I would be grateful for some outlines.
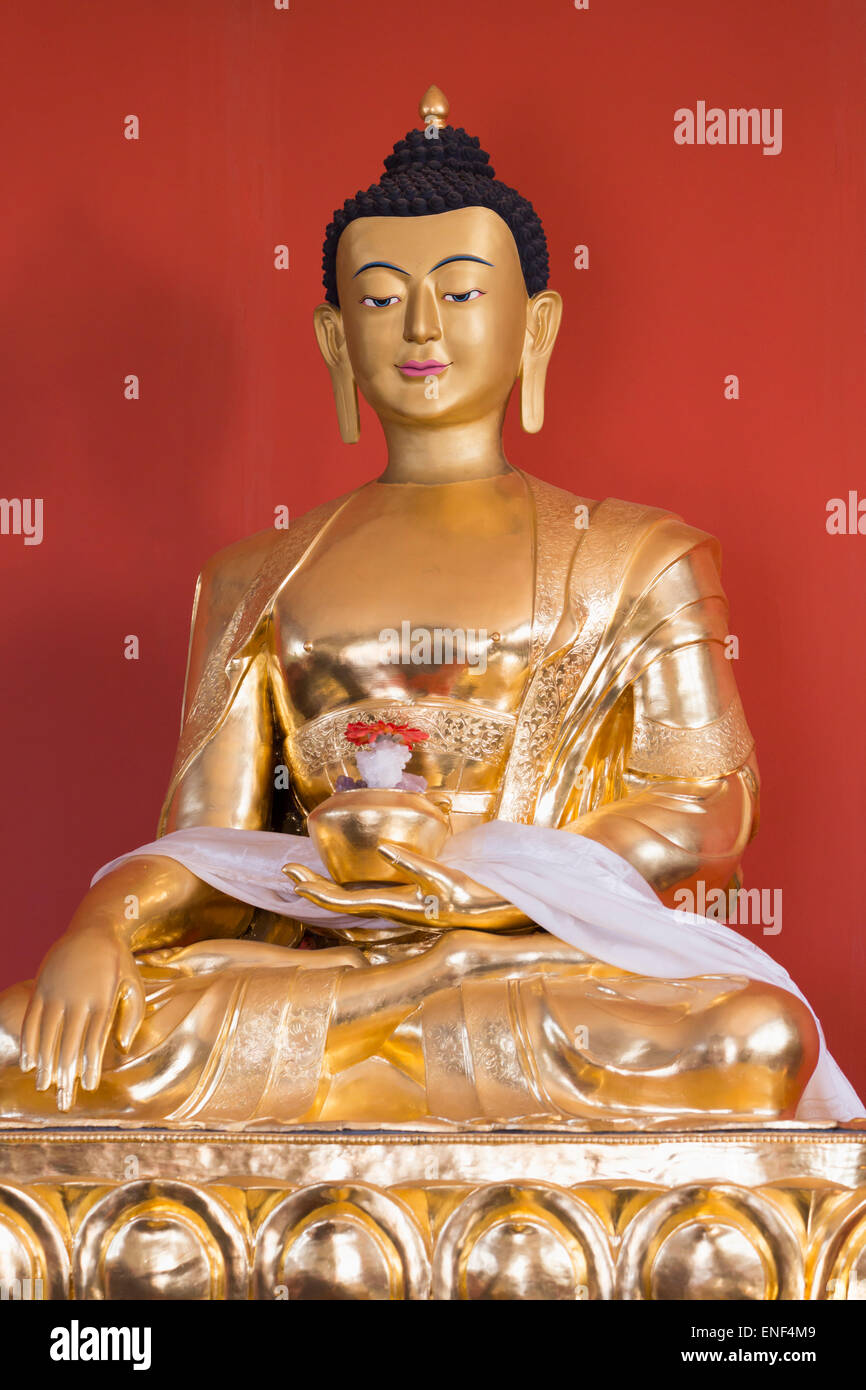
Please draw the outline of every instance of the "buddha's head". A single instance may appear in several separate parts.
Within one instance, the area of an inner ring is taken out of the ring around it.
[[[535,433],[543,422],[544,379],[561,318],[561,297],[549,288],[547,243],[539,217],[527,199],[498,180],[477,138],[446,124],[447,103],[437,88],[431,88],[420,105],[426,129],[410,131],[385,161],[385,172],[377,184],[347,200],[328,227],[323,256],[326,301],[315,310],[316,337],[331,375],[342,437],[349,443],[359,438],[358,388],[382,421],[414,426],[460,425],[503,416],[514,382],[521,380],[521,416],[524,428]]]

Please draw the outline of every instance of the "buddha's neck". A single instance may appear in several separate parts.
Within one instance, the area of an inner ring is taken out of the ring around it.
[[[388,464],[378,480],[382,483],[407,483],[436,484],[475,480],[501,475],[512,471],[502,448],[502,412],[472,422],[432,427],[428,421],[421,425],[408,425],[404,422],[382,421],[388,452]]]

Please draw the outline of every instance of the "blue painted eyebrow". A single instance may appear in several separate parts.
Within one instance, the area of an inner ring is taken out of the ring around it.
[[[495,268],[492,263],[474,255],[465,254],[451,256],[443,259],[431,268],[430,273],[449,263],[466,260],[486,265]],[[354,273],[352,278],[356,278],[360,273],[371,268],[388,268],[394,270],[403,275],[408,276],[410,272],[392,263],[384,261],[372,261],[364,264]]]
[[[493,268],[493,263],[487,261],[477,256],[467,254],[450,256],[444,259],[432,267],[430,273],[447,264],[452,262],[466,260],[486,265]]]
[[[356,278],[357,275],[368,269],[378,267],[391,269],[408,276],[409,272],[400,267],[385,261],[371,261],[361,266],[354,274],[352,278]]]

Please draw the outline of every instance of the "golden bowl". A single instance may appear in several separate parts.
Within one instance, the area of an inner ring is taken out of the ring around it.
[[[367,788],[334,793],[307,816],[309,834],[332,879],[343,886],[359,886],[372,883],[398,883],[407,881],[405,874],[377,852],[383,841],[436,859],[450,833],[449,815],[424,794],[406,791]]]

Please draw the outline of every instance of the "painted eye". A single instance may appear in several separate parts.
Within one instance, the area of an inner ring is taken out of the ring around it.
[[[368,296],[361,301],[362,305],[375,308],[383,308],[388,307],[399,302],[399,296],[394,296],[383,298],[379,298]]]
[[[460,294],[452,293],[447,293],[442,297],[447,301],[458,303],[464,303],[479,297],[485,292],[476,289],[471,290]]]

